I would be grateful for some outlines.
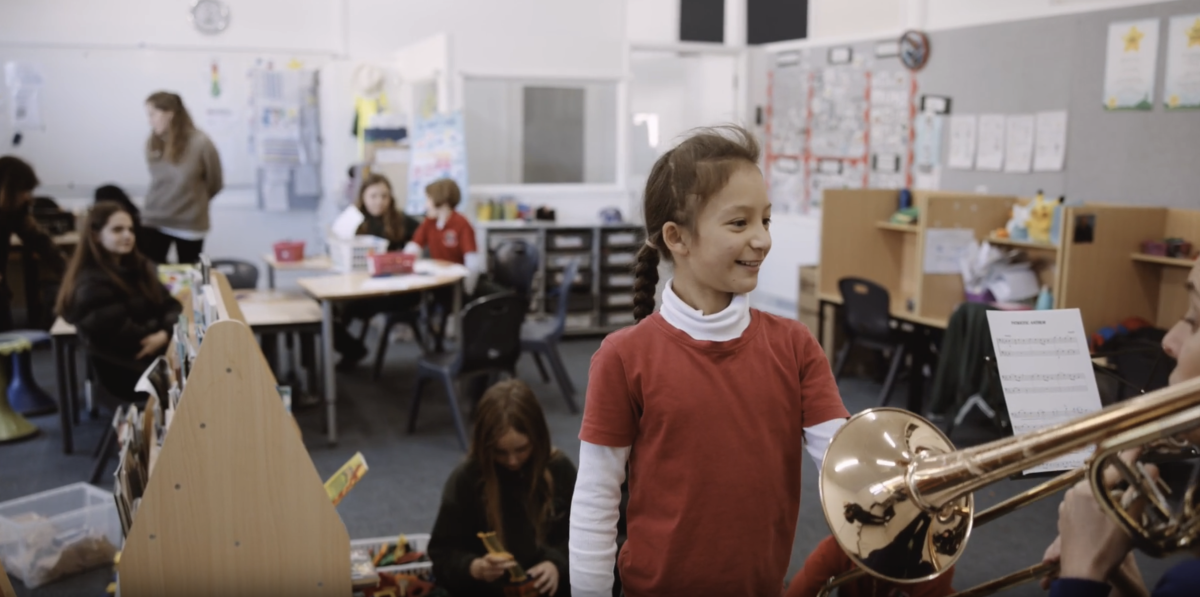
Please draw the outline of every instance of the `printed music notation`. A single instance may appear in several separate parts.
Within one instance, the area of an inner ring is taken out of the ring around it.
[[[997,356],[1018,358],[1025,357],[1053,357],[1076,356],[1081,354],[1080,349],[1051,349],[1049,350],[1008,351],[1004,350],[997,350]]]
[[[987,315],[1006,407],[1015,433],[1027,433],[1071,420],[1100,409],[1101,405],[1090,358],[1086,345],[1082,317],[1077,309],[1028,312],[989,311]],[[1079,465],[1087,454],[1075,453],[1063,456],[1032,469],[1036,471],[1064,470]]]
[[[1010,411],[1010,418],[1015,426],[1018,421],[1036,421],[1044,425],[1047,422],[1057,422],[1063,420],[1067,420],[1094,412],[1092,409],[1081,407],[1064,407],[1066,408],[1046,409],[1022,409]]]
[[[1071,345],[1078,345],[1079,339],[1069,336],[1052,336],[1050,337],[1039,337],[1021,338],[1001,337],[995,338],[994,342],[998,345],[1005,346],[1024,346]]]
[[[1080,392],[1086,392],[1089,388],[1084,385],[1077,385],[1075,386],[1063,386],[1029,387],[1004,386],[1003,390],[1006,396],[1008,395],[1027,394],[1031,395],[1042,394],[1056,394]]]
[[[1079,381],[1085,379],[1085,375],[1081,373],[1031,373],[1027,374],[1000,374],[1000,380],[1007,382],[1031,382],[1038,381],[1042,382],[1065,381]]]

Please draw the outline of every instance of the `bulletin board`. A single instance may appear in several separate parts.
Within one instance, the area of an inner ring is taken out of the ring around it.
[[[938,157],[937,189],[1028,196],[1042,189],[1048,197],[1066,196],[1069,201],[1194,208],[1200,201],[1200,168],[1195,168],[1197,140],[1200,136],[1200,111],[1166,111],[1162,105],[1167,57],[1167,22],[1174,16],[1200,13],[1200,0],[1181,0],[1117,9],[930,32],[931,57],[925,67],[912,78],[913,102],[918,105],[922,95],[950,97],[951,114],[1029,114],[1059,110],[1068,112],[1064,169],[1053,172],[1010,173],[948,168],[946,151]],[[875,58],[873,49],[882,39],[849,45],[862,63],[830,68],[827,57],[832,47],[814,47],[770,54],[768,169],[773,202],[794,205],[797,212],[812,212],[815,185],[806,178],[812,170],[791,167],[793,163],[812,164],[816,158],[813,144],[802,141],[811,136],[810,98],[818,91],[809,87],[813,74],[823,69],[861,69],[874,78],[881,72],[903,68],[897,58]],[[1107,111],[1102,104],[1108,30],[1111,22],[1158,18],[1160,27],[1154,106],[1150,111]],[[893,182],[877,176],[863,186],[884,188]],[[910,175],[913,145],[910,137],[908,161],[904,165]],[[943,147],[949,133],[948,126],[940,132]],[[876,153],[872,135],[868,152]]]
[[[819,211],[824,189],[899,188],[912,185],[912,133],[916,87],[914,78],[893,59],[888,63],[874,57],[874,44],[863,43],[826,48],[813,48],[775,54],[769,77],[766,164],[773,205],[782,207],[784,213],[813,214]]]

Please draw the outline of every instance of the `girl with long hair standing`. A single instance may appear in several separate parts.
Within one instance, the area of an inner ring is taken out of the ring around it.
[[[223,174],[218,152],[209,138],[195,126],[181,98],[177,94],[159,91],[149,96],[146,101],[146,111],[152,130],[146,144],[146,158],[152,179],[141,216],[143,229],[139,244],[148,258],[157,263],[165,263],[170,247],[174,243],[179,263],[195,263],[199,259],[205,236],[209,229],[209,202],[223,187]]]

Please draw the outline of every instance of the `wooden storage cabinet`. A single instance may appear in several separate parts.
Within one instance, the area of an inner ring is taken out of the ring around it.
[[[537,315],[552,315],[558,306],[554,293],[562,281],[564,269],[572,258],[580,258],[579,267],[568,297],[568,315],[565,323],[566,333],[584,335],[610,332],[632,324],[633,270],[637,252],[644,241],[644,229],[639,225],[565,226],[537,223],[524,225],[502,222],[498,223],[481,223],[478,229],[486,238],[484,245],[493,250],[507,239],[523,239],[537,247],[542,258],[533,285],[530,312]]]

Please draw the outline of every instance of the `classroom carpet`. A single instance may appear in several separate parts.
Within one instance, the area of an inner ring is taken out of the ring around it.
[[[299,409],[295,414],[318,473],[325,479],[357,452],[363,452],[371,470],[337,508],[352,539],[391,536],[401,533],[428,533],[435,519],[445,478],[464,456],[458,446],[448,405],[436,383],[427,387],[415,435],[404,433],[413,386],[418,349],[411,343],[391,343],[381,379],[372,383],[367,359],[356,371],[338,374],[338,444],[330,447],[324,439],[324,408]],[[61,431],[56,414],[32,419],[43,431],[34,439],[0,446],[0,502],[87,479],[92,465],[91,451],[101,436],[106,417],[84,421],[75,428],[75,454],[61,453]],[[960,590],[1039,562],[1044,550],[1056,536],[1058,496],[1039,502],[972,533],[965,553],[955,569],[954,586]],[[553,381],[544,384],[531,358],[523,357],[518,366],[518,376],[530,384],[544,407],[554,444],[577,462],[581,414],[571,414]],[[817,543],[830,533],[819,503],[816,466],[806,457],[803,470],[803,497],[788,577],[794,576]],[[17,594],[42,597],[79,596],[101,597],[112,578],[111,569],[101,569],[56,582],[31,591],[14,579]],[[561,347],[566,368],[580,390],[577,400],[582,407],[590,358],[600,345],[599,337],[566,340]],[[844,378],[839,385],[847,408],[853,413],[875,406],[880,385],[875,379]],[[1035,485],[1035,480],[1006,480],[975,493],[977,511]],[[997,438],[995,431],[983,421],[969,419],[953,436],[959,447]],[[54,392],[54,367],[52,351],[40,350],[34,354],[35,378],[49,391]],[[1143,576],[1151,586],[1173,562],[1139,556]],[[1045,595],[1035,583],[1001,593],[1005,595]],[[906,404],[905,384],[899,383],[891,404]],[[714,548],[724,544],[719,535],[711,541]],[[109,490],[109,476],[101,485]]]

